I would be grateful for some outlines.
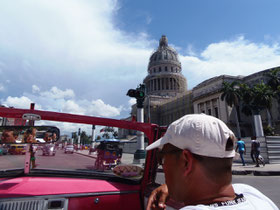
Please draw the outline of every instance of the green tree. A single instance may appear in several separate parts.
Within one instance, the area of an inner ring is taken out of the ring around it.
[[[235,81],[231,82],[233,83],[225,82],[223,82],[221,99],[226,101],[226,102],[229,106],[233,108],[234,112],[237,129],[237,137],[241,137],[240,130],[239,120],[238,116],[239,108],[240,97],[239,90],[239,83]]]
[[[271,112],[272,100],[274,96],[274,93],[270,86],[267,85],[263,82],[261,82],[253,86],[252,90],[253,92],[253,99],[252,103],[256,109],[255,111],[260,111],[264,109],[266,109],[267,113],[268,123],[269,126],[271,126]]]
[[[103,130],[104,134],[103,132],[102,137],[106,139],[115,138],[118,136],[118,132],[116,131],[115,131],[114,127],[112,127],[106,126]]]
[[[273,91],[274,91],[278,92],[278,88],[280,85],[280,78],[279,74],[280,70],[280,67],[272,69],[266,74],[269,78],[269,79],[267,83],[267,85],[269,85]]]
[[[276,99],[279,105],[280,103],[280,67],[276,67],[278,68],[271,69],[266,75],[267,75],[269,79],[267,83],[268,87],[269,85],[272,90],[274,95],[274,96]],[[278,113],[280,113],[280,106],[278,106]]]
[[[91,140],[90,136],[87,135],[85,131],[82,131],[81,134],[81,142],[83,145],[88,144],[92,143],[91,142]]]
[[[252,111],[252,105],[251,103],[253,98],[253,94],[252,90],[247,84],[241,83],[239,85],[239,94],[241,99],[242,105],[241,111],[247,116],[249,116],[253,114]]]
[[[77,132],[72,132],[73,143],[74,142],[76,145],[78,142],[78,137]]]
[[[261,83],[256,84],[251,87],[250,87],[246,84],[239,84],[239,93],[241,97],[242,112],[246,115],[259,115],[261,110],[265,110],[267,111],[267,115],[269,127],[271,127],[271,116],[270,111],[272,103],[273,96],[274,94],[271,88],[263,82],[259,82]]]

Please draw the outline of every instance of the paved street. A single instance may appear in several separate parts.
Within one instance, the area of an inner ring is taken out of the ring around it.
[[[95,163],[96,157],[96,153],[92,153],[91,157],[88,154],[88,150],[79,151],[80,155],[75,152],[72,154],[69,153],[65,154],[64,150],[58,149],[56,152],[55,156],[43,156],[41,150],[38,150],[35,155],[36,159],[36,164],[38,169],[42,168],[57,169],[87,169],[92,170]],[[22,168],[24,167],[25,155],[4,155],[0,157],[0,169],[5,169]],[[130,164],[133,160],[133,154],[123,154],[122,163]]]
[[[57,150],[56,155],[54,156],[43,156],[41,150],[40,150],[36,152],[36,160],[37,168],[41,168],[62,169],[60,168],[67,169],[88,169],[92,168],[95,162],[95,159],[91,157],[80,155],[75,153],[73,154],[65,154],[63,150]],[[4,168],[21,168],[24,166],[24,162],[25,156],[23,155],[7,155],[3,156],[0,156],[0,161],[1,169]]]

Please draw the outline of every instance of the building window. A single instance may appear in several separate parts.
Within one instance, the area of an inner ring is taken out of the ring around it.
[[[167,66],[165,66],[165,71],[168,71]]]
[[[159,72],[161,72],[161,67],[159,67]]]
[[[219,118],[218,109],[218,107],[216,107],[214,108],[215,112],[215,117],[218,118]]]
[[[171,67],[171,72],[173,72],[173,67]]]
[[[208,115],[211,115],[211,109],[208,109]]]
[[[154,68],[153,70],[155,74],[156,70],[156,69]]]

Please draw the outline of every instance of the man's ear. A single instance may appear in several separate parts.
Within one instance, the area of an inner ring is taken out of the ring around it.
[[[186,176],[192,171],[193,167],[194,158],[191,152],[190,151],[185,149],[185,151],[184,149],[182,153],[182,157],[184,164],[184,176]]]

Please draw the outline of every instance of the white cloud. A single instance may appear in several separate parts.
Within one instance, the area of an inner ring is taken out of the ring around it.
[[[51,88],[50,91],[41,92],[40,95],[47,98],[58,99],[69,98],[73,98],[75,95],[73,90],[69,89],[67,89],[64,91],[54,86],[54,87]]]
[[[30,108],[30,104],[34,102],[33,101],[27,97],[23,96],[19,97],[12,97],[10,95],[7,99],[2,102],[5,105],[10,107],[21,108],[28,109]],[[36,105],[39,107],[40,107],[40,105]]]
[[[85,109],[78,105],[75,101],[71,100],[69,100],[65,101],[62,105],[62,112],[71,113],[80,114],[84,114],[86,113]]]
[[[131,106],[135,104],[136,104],[136,99],[135,98],[131,98],[128,102],[129,106]]]
[[[191,88],[201,82],[209,78],[225,74],[230,75],[242,75],[246,76],[253,73],[266,69],[280,65],[280,47],[278,43],[270,45],[261,43],[254,43],[247,40],[242,36],[232,41],[225,41],[217,43],[210,44],[199,56],[182,56],[180,57],[182,64],[183,72],[186,77],[190,83]]]
[[[48,92],[39,91],[45,98],[71,100],[76,97],[75,101],[85,99],[90,101],[99,99],[115,106],[121,107],[126,101],[125,91],[141,82],[145,76],[149,57],[153,49],[155,41],[149,39],[149,35],[145,33],[127,33],[116,28],[114,24],[114,17],[117,13],[119,1],[113,0],[104,0],[101,5],[100,0],[60,0],[56,1],[40,0],[16,0],[12,1],[0,1],[0,45],[3,50],[0,53],[0,67],[3,81],[10,80],[5,97],[9,95],[20,96],[25,92],[29,92],[30,82],[35,85],[32,90],[34,94],[40,90],[49,90]],[[58,92],[55,88],[59,88],[63,92]],[[68,90],[73,90],[75,94]],[[48,109],[52,108],[51,104]]]
[[[36,85],[32,85],[32,90],[36,89],[35,94],[33,90],[32,93],[25,92],[24,96],[18,97],[12,97],[10,96],[5,99],[0,100],[4,104],[8,106],[12,106],[16,108],[29,108],[31,103],[35,103],[35,109],[47,110],[68,113],[87,115],[103,117],[115,117],[120,116],[121,111],[123,110],[123,106],[115,107],[109,104],[105,104],[102,99],[92,100],[93,101],[86,100],[82,100],[75,98],[75,94],[73,90],[69,89],[69,90],[64,91],[56,87],[52,87],[51,90],[45,91],[40,92]],[[70,95],[72,99],[67,99]]]
[[[121,107],[117,108],[112,106],[108,104],[106,104],[100,99],[95,100],[91,101],[91,105],[88,108],[88,112],[93,115],[96,116],[110,117],[114,117],[120,115],[120,111],[123,109]]]
[[[37,85],[32,85],[32,93],[37,93],[41,90],[40,89]]]

